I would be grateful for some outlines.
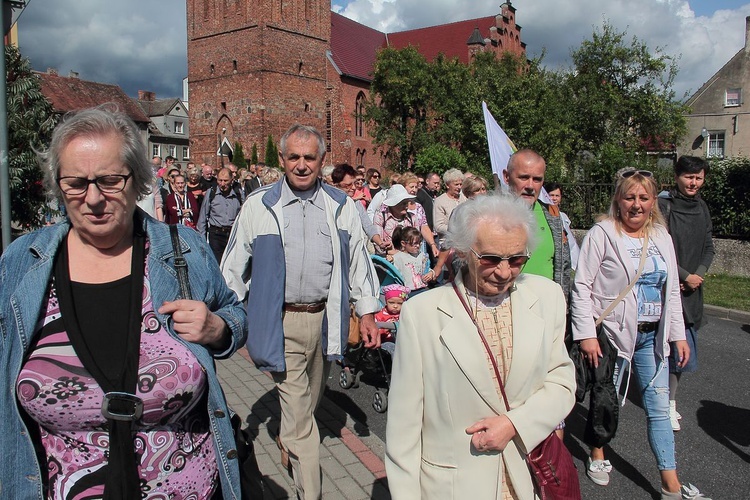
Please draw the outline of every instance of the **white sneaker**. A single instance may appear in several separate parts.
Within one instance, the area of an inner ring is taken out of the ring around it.
[[[673,431],[676,432],[681,430],[681,426],[679,421],[682,417],[676,410],[676,400],[670,400],[670,406],[669,413],[670,423]]]
[[[612,464],[607,460],[597,460],[593,461],[588,457],[587,462],[586,475],[596,484],[602,486],[608,485],[610,479],[609,475],[612,470]]]
[[[686,485],[682,485],[679,492],[668,492],[662,488],[661,500],[712,500],[699,491],[698,488],[691,484]]]

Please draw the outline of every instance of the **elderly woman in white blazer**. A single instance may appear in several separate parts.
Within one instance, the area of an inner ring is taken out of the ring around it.
[[[390,388],[386,446],[386,468],[391,495],[395,499],[415,499],[470,498],[474,500],[511,498],[524,499],[536,498],[531,476],[523,456],[544,440],[567,415],[574,404],[574,369],[564,347],[565,301],[560,286],[545,278],[520,273],[535,239],[533,214],[522,201],[503,195],[480,196],[457,207],[450,221],[446,239],[464,264],[456,279],[458,291],[465,298],[471,313],[465,309],[450,283],[407,300],[402,309]],[[497,360],[511,411],[506,411],[491,362],[470,315],[475,316]]]

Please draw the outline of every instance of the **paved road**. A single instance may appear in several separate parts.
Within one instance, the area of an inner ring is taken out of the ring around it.
[[[714,499],[750,499],[750,325],[711,317],[710,324],[699,333],[700,367],[697,373],[684,375],[678,398],[683,430],[676,434],[678,469],[682,482],[692,482]],[[577,405],[567,421],[566,443],[573,454],[580,474],[583,497],[600,499],[659,498],[659,477],[654,458],[646,441],[645,420],[638,394],[631,391],[628,401],[622,410],[619,429],[607,455],[615,469],[608,487],[595,486],[583,474],[587,448],[577,436],[582,436],[587,409]],[[361,424],[360,432],[372,433],[384,440],[385,434],[385,415],[376,413],[371,406],[374,389],[364,384],[355,389],[343,390],[338,385],[339,367],[333,367],[326,395]]]

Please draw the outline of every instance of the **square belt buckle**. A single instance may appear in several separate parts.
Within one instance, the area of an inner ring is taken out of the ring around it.
[[[120,392],[109,392],[104,395],[101,412],[104,417],[111,420],[128,421],[136,421],[142,416],[143,410],[143,404],[142,399],[130,393]]]

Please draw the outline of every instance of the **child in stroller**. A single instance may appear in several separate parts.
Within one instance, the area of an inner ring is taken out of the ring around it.
[[[407,287],[397,284],[391,284],[382,288],[381,293],[384,297],[386,303],[382,310],[375,314],[374,318],[379,327],[379,331],[381,338],[381,348],[393,356],[395,351],[395,332],[391,326],[383,323],[397,323],[399,319],[401,307],[408,296],[410,291]]]
[[[395,336],[397,332],[397,316],[388,312],[386,292],[393,289],[391,297],[399,297],[393,303],[399,302],[398,310],[410,291],[404,285],[403,279],[395,267],[383,257],[373,255],[371,257],[381,283],[381,301],[383,305],[383,310],[376,314],[376,321],[381,333],[385,333],[385,338],[381,337],[384,341],[380,348],[372,349],[365,348],[362,342],[350,342],[346,353],[341,363],[342,368],[339,378],[339,386],[344,389],[358,387],[360,380],[376,388],[372,402],[372,407],[379,413],[385,412],[387,408],[387,397],[390,380],[391,367]],[[393,284],[398,287],[392,289]],[[395,308],[390,310],[395,313]]]

